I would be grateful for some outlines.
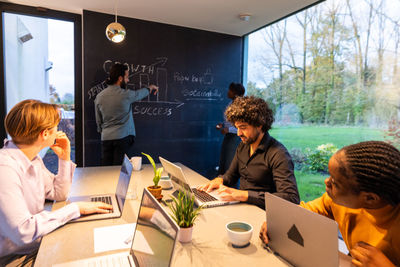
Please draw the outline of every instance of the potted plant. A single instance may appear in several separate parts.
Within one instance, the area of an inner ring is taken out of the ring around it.
[[[161,200],[162,196],[161,194],[162,190],[162,187],[157,184],[159,183],[161,176],[162,171],[163,173],[163,169],[162,167],[158,168],[156,168],[155,162],[151,156],[142,152],[142,154],[146,156],[152,165],[154,169],[154,174],[153,181],[154,185],[150,186],[147,187],[147,188],[150,192],[157,200]]]
[[[180,228],[178,236],[178,240],[183,243],[192,241],[192,235],[193,227],[194,223],[200,212],[203,207],[202,205],[196,209],[194,207],[195,199],[194,195],[189,194],[188,192],[184,192],[180,190],[177,197],[178,198],[172,197],[173,202],[168,205],[171,211],[172,211],[171,216],[173,218]]]

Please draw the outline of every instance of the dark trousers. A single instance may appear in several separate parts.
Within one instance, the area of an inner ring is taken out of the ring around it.
[[[0,266],[11,267],[32,267],[34,264],[38,252],[38,248],[31,253],[25,255],[21,255],[13,254],[2,257],[0,257]]]
[[[229,168],[234,156],[236,152],[237,147],[240,142],[240,138],[235,134],[231,133],[227,133],[224,137],[221,148],[220,158],[219,165],[218,175],[223,175]]]
[[[123,161],[124,155],[125,153],[130,159],[133,155],[133,148],[134,140],[135,136],[130,135],[121,139],[111,140],[106,140],[102,141],[102,158],[101,162],[103,166],[116,165],[121,165]]]

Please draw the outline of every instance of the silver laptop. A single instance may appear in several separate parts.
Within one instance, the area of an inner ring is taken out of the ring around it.
[[[87,221],[103,219],[116,218],[121,216],[125,202],[131,176],[133,168],[129,159],[125,154],[124,159],[121,168],[118,183],[115,194],[103,194],[86,196],[82,196],[70,197],[66,202],[91,201],[98,201],[106,203],[112,205],[113,209],[108,213],[104,214],[100,214],[84,215],[74,220],[71,220],[70,223],[75,222]]]
[[[203,205],[203,207],[208,208],[226,205],[235,204],[240,202],[238,201],[225,201],[221,200],[215,190],[209,193],[197,190],[196,187],[190,187],[190,186],[183,172],[182,168],[161,157],[158,157],[165,171],[170,175],[172,180],[182,188],[194,194],[195,198],[196,205]]]
[[[170,266],[179,229],[179,227],[161,206],[157,200],[151,195],[147,189],[144,189],[141,204],[134,234],[131,248],[129,252],[121,253],[89,258],[55,265],[53,267],[64,267],[99,266],[103,267],[110,266],[143,266],[166,267]]]
[[[294,266],[303,267],[307,267],[322,266],[326,267],[351,266],[351,257],[339,252],[338,229],[337,223],[331,219],[308,210],[274,195],[267,193],[265,194],[267,225],[269,240],[269,246],[272,251]]]

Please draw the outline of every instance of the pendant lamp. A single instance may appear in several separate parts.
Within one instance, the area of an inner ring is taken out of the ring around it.
[[[123,41],[125,39],[126,33],[124,26],[117,22],[117,0],[115,0],[115,22],[110,23],[107,27],[105,33],[107,38],[111,41],[115,43],[119,43]]]

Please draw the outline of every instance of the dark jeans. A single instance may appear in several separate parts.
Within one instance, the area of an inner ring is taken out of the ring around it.
[[[229,168],[234,156],[236,152],[237,147],[240,142],[240,138],[235,134],[231,133],[227,133],[224,137],[221,148],[220,158],[219,165],[218,175],[223,175]]]
[[[103,166],[116,165],[121,165],[123,161],[124,154],[126,154],[130,159],[133,155],[133,147],[135,136],[130,135],[121,139],[112,140],[108,140],[102,141],[102,158],[101,162]]]
[[[38,252],[38,248],[32,252],[32,253],[24,255],[11,254],[0,258],[0,266],[11,267],[32,267],[34,264]]]

